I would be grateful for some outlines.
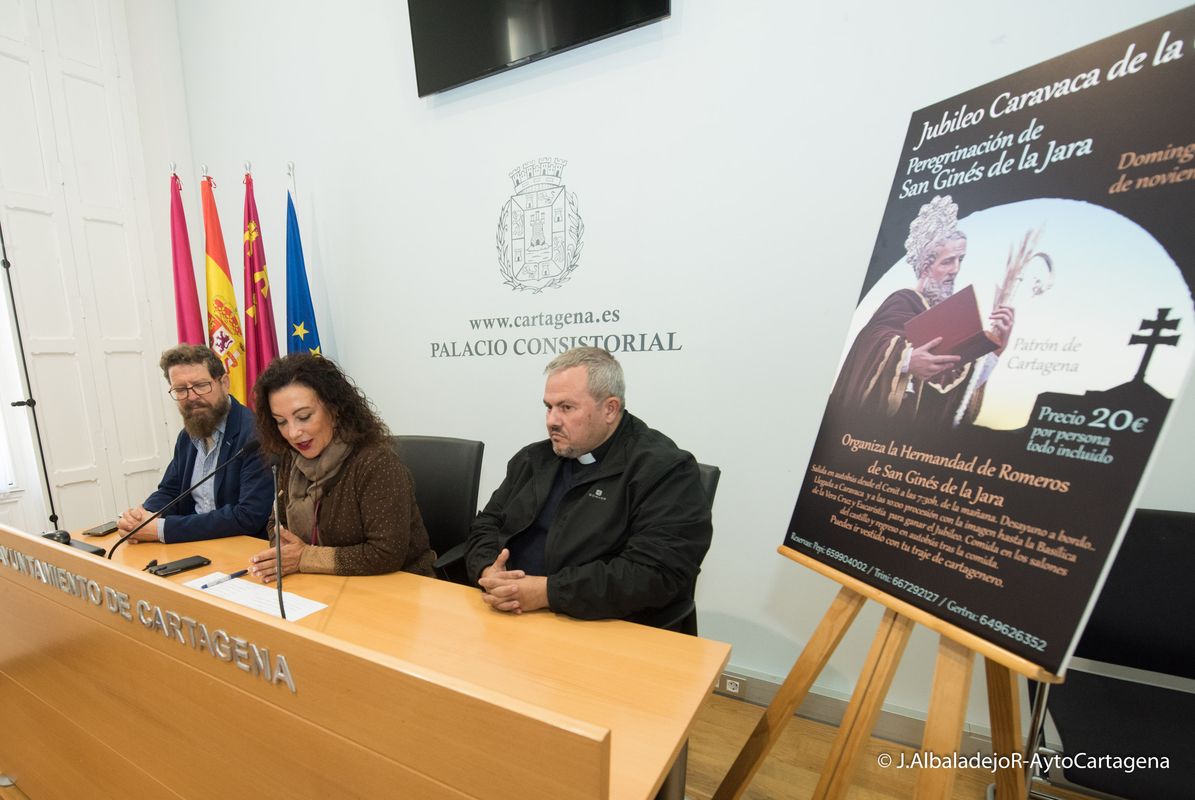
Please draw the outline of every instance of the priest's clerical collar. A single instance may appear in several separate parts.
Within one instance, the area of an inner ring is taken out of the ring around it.
[[[605,441],[592,451],[578,456],[575,460],[579,465],[586,466],[599,462],[604,458],[625,426],[627,418],[625,413],[623,413],[615,430]]]

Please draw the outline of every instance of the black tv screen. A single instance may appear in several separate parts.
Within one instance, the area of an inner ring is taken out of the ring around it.
[[[670,0],[408,0],[418,91],[420,98],[560,52],[668,17],[670,13]]]

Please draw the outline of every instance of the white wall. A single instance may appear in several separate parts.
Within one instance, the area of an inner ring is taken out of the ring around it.
[[[240,286],[241,164],[252,160],[278,319],[284,320],[284,163],[297,162],[300,215],[326,350],[354,375],[396,431],[477,437],[487,442],[483,498],[498,484],[508,454],[543,434],[540,398],[544,357],[430,358],[431,342],[470,340],[469,318],[619,308],[620,323],[563,329],[557,333],[673,331],[683,351],[624,355],[630,409],[724,472],[715,509],[715,538],[698,591],[702,632],[733,643],[732,664],[771,677],[785,675],[836,588],[777,555],[865,269],[909,117],[918,108],[1178,8],[1180,1],[965,4],[937,1],[856,9],[769,0],[749,3],[675,2],[672,19],[431,98],[417,99],[405,3],[181,0],[176,4],[187,122],[183,132],[175,98],[164,111],[175,121],[141,129],[151,173],[172,143],[193,190],[201,161],[215,174],[236,285]],[[563,181],[577,194],[586,228],[581,264],[567,285],[535,295],[502,285],[494,244],[499,212],[513,190],[507,172],[541,155],[568,159]],[[1158,477],[1145,492],[1145,504],[1195,510],[1195,501],[1179,482],[1179,442],[1195,430],[1195,405],[1189,398],[1178,406]],[[933,659],[933,636],[918,632],[890,693],[890,709],[924,711]],[[818,682],[818,692],[847,695],[880,614],[871,608]],[[169,62],[170,19],[129,0],[133,60]],[[970,717],[981,724],[987,713],[977,692]],[[191,215],[193,245],[202,248],[198,216]]]
[[[128,54],[135,105],[140,111],[138,128],[143,150],[139,188],[146,199],[157,273],[161,276],[153,288],[157,305],[164,308],[166,339],[160,343],[163,349],[176,343],[172,275],[169,188],[169,164],[174,161],[183,184],[184,211],[188,224],[202,317],[206,320],[204,289],[204,244],[197,169],[193,168],[176,10],[174,4],[155,0],[123,0]],[[177,412],[169,399],[172,425],[177,422]]]

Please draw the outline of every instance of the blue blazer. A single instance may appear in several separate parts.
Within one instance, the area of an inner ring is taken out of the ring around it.
[[[213,477],[216,509],[208,513],[196,514],[193,494],[187,496],[164,515],[168,520],[165,536],[167,543],[187,542],[238,535],[247,535],[265,538],[265,526],[271,511],[273,496],[272,474],[263,466],[260,451],[248,457],[243,457]],[[162,508],[188,488],[198,454],[196,448],[184,429],[178,436],[173,457],[157,489],[142,505],[148,511],[153,512]],[[257,438],[253,413],[230,395],[230,408],[216,465],[224,464],[248,442]]]

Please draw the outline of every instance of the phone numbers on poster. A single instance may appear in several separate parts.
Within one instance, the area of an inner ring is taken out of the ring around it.
[[[840,552],[833,548],[827,548],[825,552],[828,557],[840,562],[848,565],[864,573],[869,573],[871,568],[868,563]]]
[[[894,576],[891,580],[891,585],[895,588],[901,589],[907,593],[924,599],[929,602],[933,603],[937,603],[941,595],[904,579],[899,577]]]
[[[1046,641],[995,618],[982,614],[979,619],[980,624],[989,628],[1008,638],[1024,644],[1038,651],[1044,651],[1047,645]]]

